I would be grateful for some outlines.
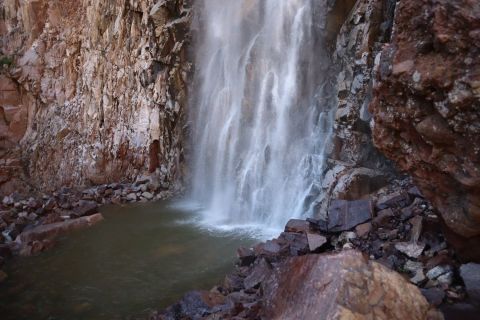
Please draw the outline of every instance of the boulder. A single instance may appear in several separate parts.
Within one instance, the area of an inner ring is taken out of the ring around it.
[[[409,283],[400,275],[375,262],[369,260],[360,253],[352,250],[348,250],[337,254],[311,255],[289,258],[276,269],[272,276],[263,286],[265,303],[264,318],[273,320],[280,319],[298,319],[307,320],[330,319],[423,319],[443,319],[442,315],[432,307],[428,303],[417,287]]]

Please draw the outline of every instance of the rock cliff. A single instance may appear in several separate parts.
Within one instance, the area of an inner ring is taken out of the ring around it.
[[[185,55],[191,12],[187,0],[132,0],[128,1],[108,0],[35,0],[27,1],[5,0],[0,2],[1,67],[0,80],[0,126],[1,154],[0,191],[5,194],[25,187],[24,181],[45,191],[64,186],[78,186],[132,180],[140,175],[156,172],[166,188],[172,188],[182,175],[183,154],[182,137],[184,129],[184,108],[186,101],[186,83],[191,67]]]
[[[478,58],[480,51],[480,2],[472,0],[400,1],[395,19],[393,39],[377,57],[377,80],[370,109],[374,115],[373,137],[376,146],[402,169],[411,174],[422,191],[440,212],[445,223],[456,235],[451,238],[454,242],[468,246],[461,253],[468,258],[480,259],[480,254],[474,252],[473,247],[478,247],[480,232],[480,62]]]

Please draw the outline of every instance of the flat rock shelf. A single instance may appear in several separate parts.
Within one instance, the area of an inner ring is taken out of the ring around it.
[[[187,291],[200,288],[207,289],[222,281],[224,275],[233,269],[235,257],[235,249],[240,246],[253,244],[254,240],[242,234],[210,232],[195,225],[196,214],[175,208],[168,202],[153,203],[122,206],[108,206],[100,209],[106,220],[91,228],[68,234],[51,250],[34,257],[17,257],[7,265],[8,280],[1,284],[0,297],[0,312],[2,320],[17,319],[130,319],[148,316],[152,309],[163,308],[177,300]]]

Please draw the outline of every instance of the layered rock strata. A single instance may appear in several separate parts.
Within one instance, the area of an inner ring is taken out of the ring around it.
[[[24,1],[6,0],[1,3],[0,33],[2,66],[0,77],[1,176],[0,192],[9,193],[20,187],[24,179],[37,188],[54,190],[62,186],[75,186],[132,180],[141,174],[157,171],[162,175],[166,188],[171,188],[182,174],[183,154],[182,137],[184,129],[184,108],[186,101],[186,83],[190,67],[186,57],[186,47],[191,13],[187,1],[179,0],[156,1],[152,0],[119,1],[113,0],[54,1],[40,0]]]

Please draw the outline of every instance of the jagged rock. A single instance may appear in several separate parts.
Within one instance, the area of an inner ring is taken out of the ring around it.
[[[244,288],[248,290],[249,289],[253,288],[259,285],[266,279],[269,277],[272,271],[272,268],[268,262],[264,259],[261,259],[257,261],[253,267],[253,269],[250,273],[244,280]]]
[[[310,251],[315,251],[323,246],[327,241],[326,237],[323,236],[315,233],[309,233],[311,232],[307,233],[307,239]]]
[[[395,244],[395,248],[399,251],[412,258],[417,258],[422,254],[425,247],[425,244],[420,243],[408,242],[403,242]]]
[[[359,253],[354,251],[346,251],[333,255],[310,255],[290,258],[277,268],[273,275],[266,283],[264,288],[265,307],[264,316],[269,319],[363,319],[369,318],[396,319],[443,319],[439,312],[431,308],[427,301],[417,288],[407,282],[398,274],[375,262],[369,261]]]
[[[358,200],[354,201],[340,200],[333,200],[329,206],[328,215],[328,223],[326,232],[337,232],[350,230],[360,224],[364,223],[372,218],[372,205],[370,200]]]

